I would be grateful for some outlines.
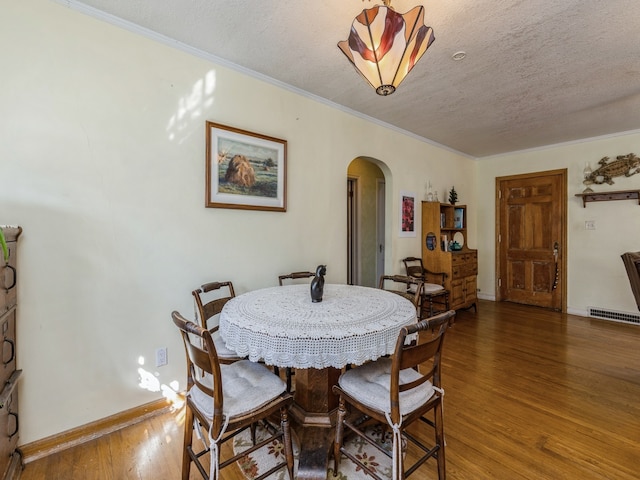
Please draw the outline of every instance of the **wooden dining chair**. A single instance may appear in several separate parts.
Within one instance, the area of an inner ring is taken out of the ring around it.
[[[279,275],[278,279],[279,281],[279,285],[282,286],[289,284],[295,283],[299,283],[298,280],[303,279],[307,279],[315,277],[315,273],[308,271],[299,271],[286,274]],[[292,380],[295,373],[291,367],[286,367],[285,371],[287,388],[287,392],[292,392]]]
[[[417,257],[407,257],[402,260],[405,266],[407,276],[420,279],[423,283],[420,306],[420,313],[419,318],[431,317],[436,313],[449,310],[449,292],[445,287],[445,279],[447,275],[445,272],[434,272],[425,268],[421,258]]]
[[[314,277],[315,273],[308,271],[302,271],[298,272],[294,272],[287,274],[279,275],[279,285],[282,286],[296,280],[301,279],[306,279]]]
[[[235,297],[235,292],[231,281],[226,281],[222,282],[211,282],[203,284],[200,288],[192,291],[197,310],[196,313],[200,326],[209,330],[212,335],[219,359],[221,363],[232,363],[243,358],[238,356],[235,352],[227,348],[219,333],[219,316],[224,306],[231,298]]]
[[[187,387],[182,466],[182,480],[189,480],[191,464],[194,463],[204,479],[219,480],[219,471],[258,449],[275,442],[284,444],[284,455],[279,463],[255,479],[262,479],[285,467],[290,480],[294,479],[293,473],[294,461],[288,410],[293,401],[292,395],[287,392],[285,383],[262,364],[243,359],[230,364],[222,364],[218,357],[215,344],[209,330],[193,323],[175,311],[171,313],[173,322],[180,330],[186,352],[187,370]],[[228,459],[221,461],[221,446],[257,422],[270,422],[267,431],[270,436]],[[194,451],[193,434],[196,429],[205,446],[202,450]],[[209,453],[209,472],[200,458]],[[280,427],[269,421],[279,413]]]
[[[404,297],[411,301],[415,307],[419,319],[420,317],[420,305],[422,286],[423,282],[420,278],[398,275],[382,275],[380,278],[378,288],[386,290],[395,293]],[[392,286],[389,287],[390,282]],[[401,286],[397,287],[399,283]]]
[[[627,252],[621,255],[630,284],[633,295],[639,310],[640,310],[640,252]]]
[[[443,392],[441,377],[442,349],[444,336],[456,312],[451,310],[405,327],[400,331],[393,356],[379,359],[351,369],[342,374],[333,389],[339,400],[334,446],[334,472],[337,470],[342,454],[374,478],[381,480],[373,468],[344,446],[345,431],[355,435],[392,459],[392,479],[405,479],[431,457],[436,459],[439,480],[446,480],[445,457],[445,444],[443,418]],[[364,430],[371,421],[386,425],[393,431],[392,452],[389,452]],[[406,429],[416,421],[432,427],[434,432],[434,441],[426,444],[422,436],[420,440]],[[404,464],[406,451],[403,451],[403,438],[406,439],[406,447],[416,451],[417,461],[407,469]],[[419,338],[417,343],[406,343],[407,337],[417,334]],[[425,416],[433,410],[433,418]]]
[[[288,285],[292,283],[300,283],[296,280],[313,278],[317,275],[312,272],[303,271],[301,272],[295,272],[287,273],[282,275],[278,275],[278,282],[282,288],[283,285]],[[285,368],[285,377],[287,381],[287,392],[291,392],[293,389],[293,376],[295,375],[295,371],[290,367]],[[275,371],[278,372],[277,368]]]

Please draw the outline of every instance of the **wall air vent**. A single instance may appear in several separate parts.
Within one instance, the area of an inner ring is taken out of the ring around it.
[[[612,310],[594,307],[588,307],[588,312],[589,316],[597,318],[605,319],[620,322],[633,324],[640,325],[640,315],[626,312],[620,312]]]

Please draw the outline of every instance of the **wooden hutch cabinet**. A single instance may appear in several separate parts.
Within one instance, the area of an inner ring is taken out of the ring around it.
[[[452,205],[435,202],[422,202],[422,258],[425,268],[433,272],[446,272],[445,287],[450,291],[449,300],[451,309],[459,309],[472,307],[477,308],[477,250],[468,248],[467,223],[467,207],[463,205]]]
[[[16,288],[17,282],[16,253],[17,241],[22,229],[18,227],[9,227],[3,226],[2,228],[8,248],[9,256],[7,263],[0,252],[0,327],[3,338],[2,353],[2,363],[0,370],[0,478],[7,479],[18,478],[22,467],[21,453],[17,450],[18,434],[18,398],[17,383],[22,371],[16,369],[16,317],[17,301]]]

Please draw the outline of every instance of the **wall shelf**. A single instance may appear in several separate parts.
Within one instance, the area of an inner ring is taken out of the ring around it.
[[[578,197],[582,197],[583,204],[583,208],[586,207],[587,202],[601,201],[624,200],[634,199],[638,200],[638,204],[640,205],[640,190],[627,190],[623,191],[595,192],[575,194]]]

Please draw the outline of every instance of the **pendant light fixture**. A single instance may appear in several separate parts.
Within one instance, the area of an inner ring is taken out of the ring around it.
[[[418,6],[403,15],[398,13],[390,6],[391,0],[383,0],[384,5],[378,5],[362,11],[354,20],[347,40],[339,42],[338,46],[355,68],[366,79],[379,95],[385,96],[392,94],[435,39],[432,28],[424,25],[424,6]]]

